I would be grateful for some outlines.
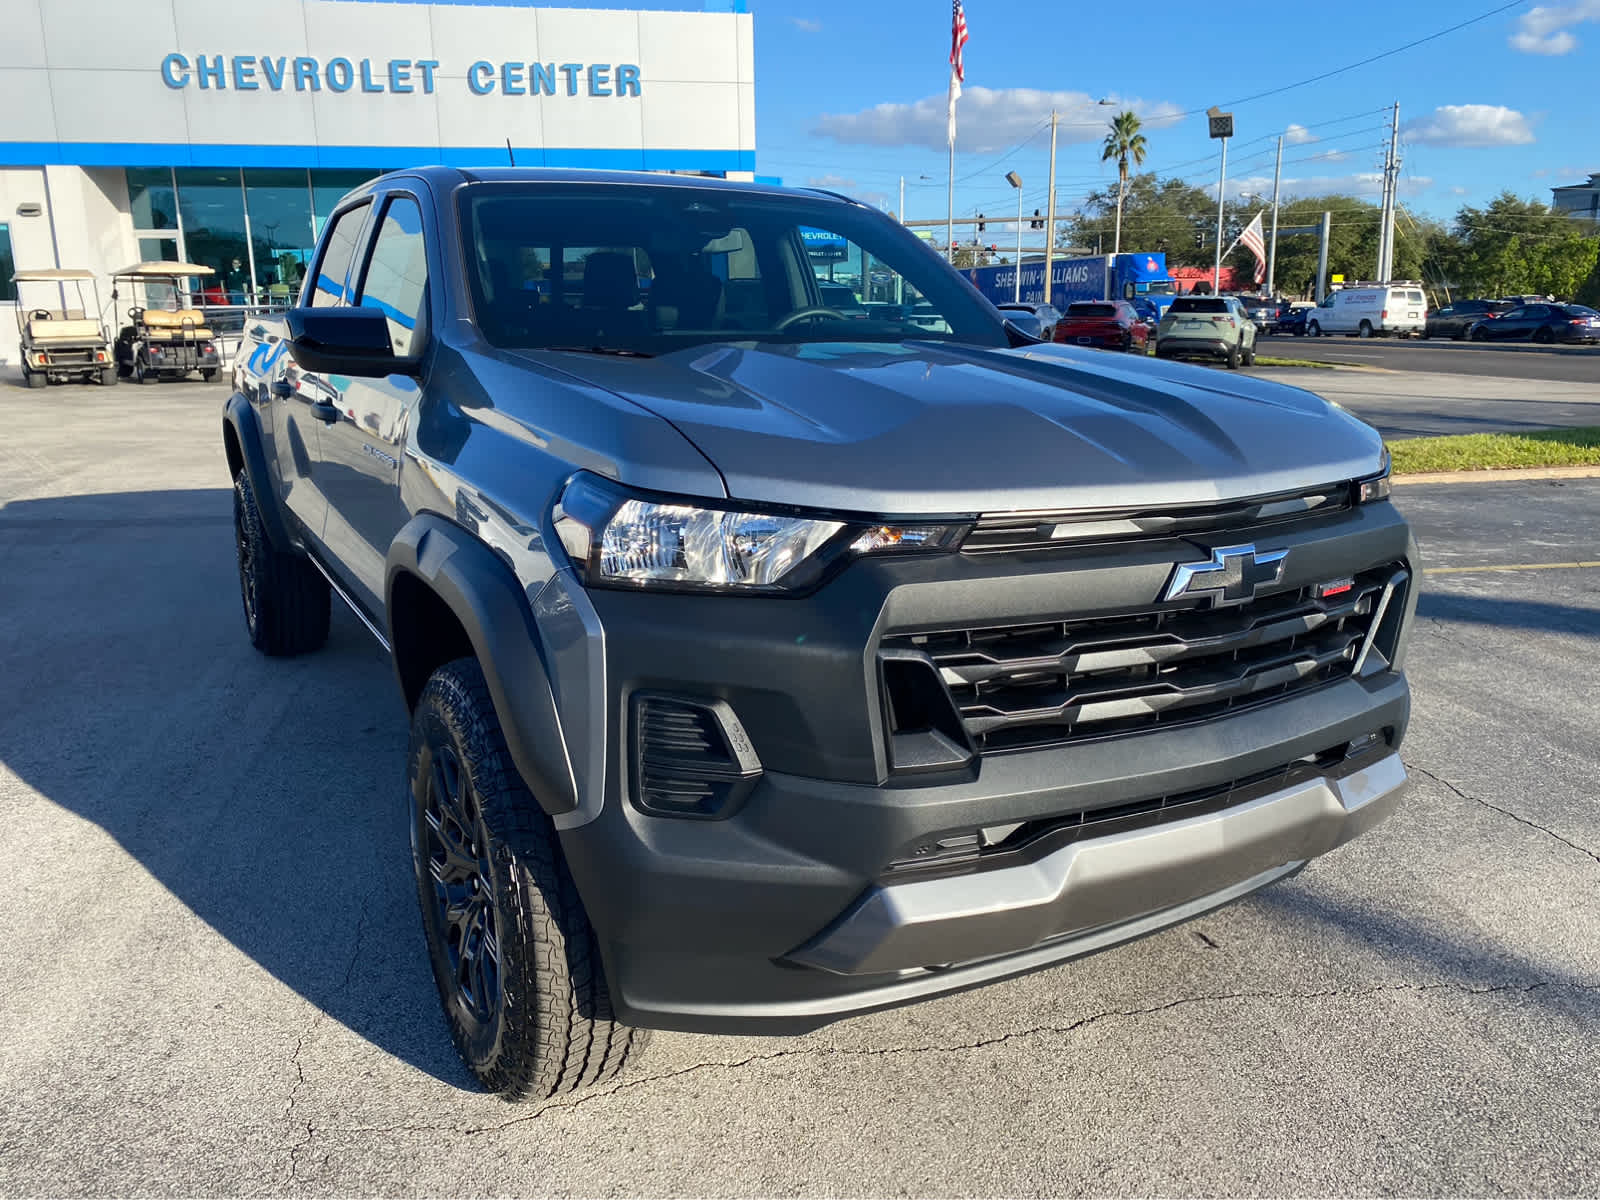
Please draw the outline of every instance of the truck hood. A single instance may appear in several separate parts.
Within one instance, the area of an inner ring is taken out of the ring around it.
[[[1196,504],[1276,493],[1368,475],[1381,468],[1382,442],[1376,431],[1320,397],[1298,389],[1209,369],[1048,344],[1006,351],[912,341],[900,344],[703,345],[648,360],[541,351],[526,356],[576,375],[668,420],[720,470],[732,498],[852,513],[909,516],[1028,510]]]

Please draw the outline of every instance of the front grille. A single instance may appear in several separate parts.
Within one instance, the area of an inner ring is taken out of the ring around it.
[[[1085,543],[1178,536],[1187,537],[1274,524],[1344,511],[1352,502],[1352,484],[1344,482],[1316,489],[1202,506],[1140,509],[985,514],[962,542],[963,553],[1007,553],[1025,550],[1055,549]]]
[[[891,636],[882,643],[888,652],[920,652],[930,658],[974,748],[986,753],[1035,747],[1196,721],[1297,693],[1349,675],[1361,653],[1386,586],[1405,577],[1399,566],[1388,566],[1356,575],[1348,591],[1320,599],[1310,587],[1264,596],[1238,606],[1157,611],[995,628],[971,628]]]

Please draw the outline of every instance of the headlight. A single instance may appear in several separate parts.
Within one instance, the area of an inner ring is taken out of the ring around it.
[[[1380,472],[1372,476],[1356,481],[1356,500],[1359,505],[1388,499],[1392,491],[1391,474],[1391,464],[1389,452],[1385,447]]]
[[[656,586],[682,589],[752,592],[798,592],[818,584],[830,567],[860,555],[950,549],[967,529],[964,523],[885,525],[790,512],[764,511],[633,495],[591,476],[578,475],[565,488],[554,514],[555,529],[579,574],[589,586]]]

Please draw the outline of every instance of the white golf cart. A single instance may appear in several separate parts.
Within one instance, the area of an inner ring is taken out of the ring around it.
[[[213,380],[221,368],[221,350],[202,310],[186,306],[186,279],[213,275],[212,268],[190,263],[144,262],[114,272],[112,298],[114,306],[119,298],[119,285],[125,282],[129,290],[127,320],[120,330],[113,349],[118,372],[141,383],[152,383],[162,379],[178,380],[197,370],[205,381]],[[160,284],[181,308],[150,307],[150,286]]]
[[[23,376],[27,386],[35,388],[74,380],[112,385],[118,381],[106,328],[100,323],[100,301],[95,277],[91,271],[76,269],[43,269],[17,272],[11,277],[17,288],[17,319]],[[43,285],[49,284],[52,293],[45,306],[33,306]],[[71,307],[67,299],[68,284],[72,286],[78,307]],[[87,306],[83,284],[89,284],[92,307]],[[23,294],[25,284],[33,291],[31,299]]]

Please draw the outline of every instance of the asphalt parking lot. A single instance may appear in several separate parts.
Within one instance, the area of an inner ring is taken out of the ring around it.
[[[405,716],[383,655],[350,614],[338,612],[326,651],[297,661],[265,661],[248,647],[239,610],[219,427],[223,389],[196,383],[135,388],[0,389],[0,872],[11,900],[0,926],[0,1194],[103,1194],[1034,1195],[1045,1194],[1588,1193],[1600,1173],[1593,1121],[1600,1104],[1600,743],[1593,681],[1600,615],[1600,480],[1397,488],[1424,546],[1429,575],[1409,653],[1416,711],[1404,754],[1416,784],[1394,820],[1285,883],[1190,925],[1042,974],[787,1040],[658,1035],[629,1076],[538,1111],[474,1093],[452,1050],[425,965],[401,807]]]
[[[1282,357],[1403,371],[1432,372],[1459,375],[1600,384],[1600,347],[1591,345],[1543,346],[1530,343],[1480,343],[1435,339],[1360,339],[1341,336],[1314,337],[1268,336],[1261,340],[1260,353]]]

